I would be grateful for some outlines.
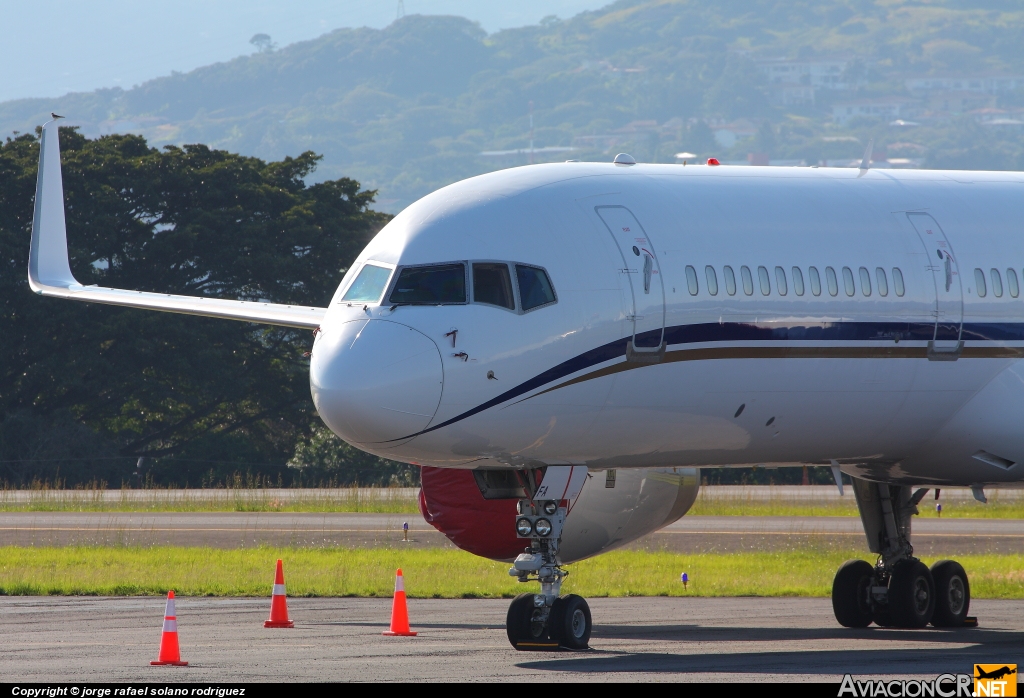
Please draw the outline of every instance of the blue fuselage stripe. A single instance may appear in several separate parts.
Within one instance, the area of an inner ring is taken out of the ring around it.
[[[665,328],[664,340],[668,347],[702,343],[765,342],[867,342],[890,341],[930,341],[934,338],[955,340],[958,333],[963,341],[1024,342],[1024,323],[965,323],[961,330],[955,325],[937,328],[931,323],[885,322],[844,322],[808,324],[753,323],[731,322],[691,324]],[[395,440],[404,440],[445,427],[576,373],[613,360],[625,358],[629,338],[623,338],[588,351],[559,364],[495,397],[457,416],[419,432]],[[637,346],[655,345],[660,330],[637,335]]]

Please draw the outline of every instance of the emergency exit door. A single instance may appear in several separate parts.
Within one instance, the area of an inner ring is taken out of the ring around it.
[[[663,342],[665,315],[665,296],[660,267],[655,249],[646,232],[629,209],[622,206],[597,206],[595,210],[607,227],[619,249],[623,263],[620,272],[627,277],[632,296],[632,350],[637,353],[661,351]]]
[[[956,256],[943,231],[933,216],[925,213],[908,213],[907,217],[915,229],[925,248],[929,261],[928,265],[935,285],[935,331],[932,347],[937,354],[949,354],[951,358],[959,354],[963,312],[963,300],[961,280]]]

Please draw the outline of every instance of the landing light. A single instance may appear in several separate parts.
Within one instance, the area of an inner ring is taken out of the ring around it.
[[[530,520],[524,517],[517,520],[516,525],[516,529],[518,534],[523,537],[528,537],[533,531],[533,526]],[[548,524],[549,528],[550,531],[550,524]]]
[[[536,521],[534,528],[537,534],[541,537],[546,537],[552,532],[552,526],[550,520],[543,518],[541,518]]]

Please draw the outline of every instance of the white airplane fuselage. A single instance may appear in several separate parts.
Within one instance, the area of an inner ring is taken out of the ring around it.
[[[465,468],[579,464],[595,469],[643,467],[838,464],[849,474],[880,481],[942,485],[1010,484],[1024,476],[1024,301],[1019,288],[1024,276],[1024,175],[999,173],[567,163],[516,168],[478,177],[438,190],[400,213],[370,242],[346,275],[324,317],[312,353],[310,375],[313,398],[323,420],[344,440],[380,456],[424,465]],[[473,301],[473,262],[507,262],[545,269],[557,300],[527,312]],[[449,263],[466,265],[466,303],[398,305],[389,300],[403,267]],[[378,301],[341,300],[366,262],[393,270]],[[986,279],[983,297],[974,269]]]

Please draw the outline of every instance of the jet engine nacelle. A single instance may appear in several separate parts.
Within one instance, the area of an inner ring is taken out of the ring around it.
[[[571,504],[562,533],[560,556],[565,564],[617,548],[676,521],[688,511],[696,499],[699,486],[699,468],[646,468],[590,472],[579,496]],[[503,561],[512,561],[529,543],[518,537],[514,529],[517,503],[523,494],[511,471],[453,469],[421,467],[420,508],[425,520],[447,536],[459,548],[480,556]]]

